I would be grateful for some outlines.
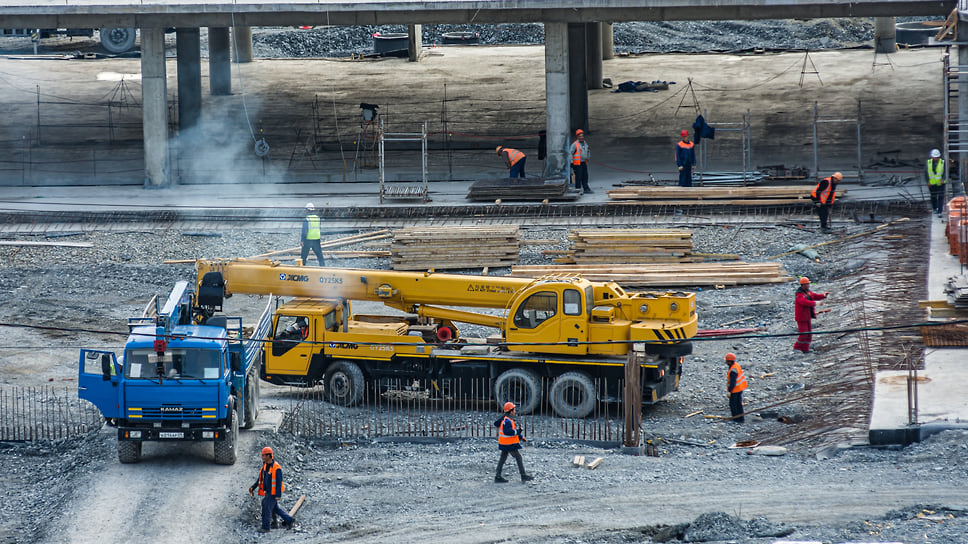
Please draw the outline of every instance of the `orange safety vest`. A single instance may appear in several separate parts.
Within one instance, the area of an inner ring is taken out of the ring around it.
[[[575,143],[576,150],[572,158],[572,164],[577,165],[581,164],[581,155],[583,142],[576,140]]]
[[[738,362],[734,362],[730,366],[727,375],[727,386],[729,383],[729,375],[735,367],[736,373],[736,381],[733,390],[729,391],[729,393],[738,393],[744,391],[748,386],[745,376]]]
[[[504,148],[504,151],[507,152],[508,159],[511,166],[515,164],[520,160],[525,157],[524,153],[518,150],[511,148]]]
[[[270,468],[270,477],[271,475],[270,488],[272,496],[279,495],[286,490],[285,489],[284,482],[280,482],[282,485],[277,494],[275,491],[277,487],[276,477],[276,473],[281,467],[277,462],[273,461],[273,465]],[[265,496],[265,489],[263,483],[263,477],[265,473],[265,465],[264,463],[259,474],[258,482],[259,496]]]
[[[835,181],[830,176],[822,181],[827,181],[827,186],[819,195],[817,190],[820,186],[820,182],[811,193],[813,198],[824,204],[832,204],[836,198],[835,191]]]
[[[520,443],[520,438],[517,434],[517,427],[515,421],[507,416],[499,427],[498,436],[499,445],[511,445]],[[512,434],[510,435],[504,434],[504,424],[506,421],[510,421],[512,426]]]

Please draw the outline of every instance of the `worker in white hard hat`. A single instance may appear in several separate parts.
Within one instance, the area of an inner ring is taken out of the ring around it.
[[[945,162],[941,157],[941,152],[937,149],[932,149],[926,167],[926,175],[930,196],[932,211],[936,213],[938,217],[942,217],[944,209],[946,182],[946,173]]]
[[[314,205],[311,202],[306,204],[305,209],[306,215],[302,224],[301,239],[301,263],[305,267],[310,250],[314,252],[320,267],[325,266],[320,243],[321,236],[320,221],[320,216],[316,214]]]

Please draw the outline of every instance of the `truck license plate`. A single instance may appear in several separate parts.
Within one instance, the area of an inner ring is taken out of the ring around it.
[[[180,439],[185,437],[183,432],[159,432],[159,438],[166,439]]]

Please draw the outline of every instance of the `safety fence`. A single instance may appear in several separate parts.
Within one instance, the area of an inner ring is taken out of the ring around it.
[[[283,424],[284,430],[309,438],[331,438],[339,440],[370,439],[384,437],[419,437],[452,438],[496,437],[497,429],[495,423],[504,413],[493,401],[486,400],[488,388],[487,380],[472,380],[438,383],[427,381],[385,381],[367,383],[360,402],[350,408],[329,403],[324,388],[293,389],[289,410]],[[557,416],[547,402],[540,402],[534,410],[526,414],[518,413],[514,418],[525,437],[545,439],[566,439],[622,442],[625,428],[621,398],[610,402],[596,401],[591,414],[582,418],[566,418]],[[615,390],[602,380],[597,386],[598,391]],[[548,383],[542,382],[539,391],[548,391]],[[622,383],[618,383],[618,391],[622,391]]]
[[[76,388],[56,388],[52,386],[26,387],[18,386],[0,386],[0,441],[23,441],[63,439],[83,435],[102,426],[103,420],[99,411],[92,404],[78,400]]]

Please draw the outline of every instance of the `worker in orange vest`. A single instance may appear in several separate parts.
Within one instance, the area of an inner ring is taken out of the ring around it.
[[[516,405],[511,402],[506,402],[503,408],[505,414],[494,423],[498,429],[498,439],[499,449],[501,453],[494,481],[498,483],[505,483],[509,481],[502,476],[503,467],[508,455],[514,456],[522,482],[532,481],[533,477],[525,472],[523,461],[520,451],[522,441],[526,442],[512,416],[516,416]]]
[[[261,452],[263,464],[260,470],[257,481],[249,489],[249,494],[253,497],[253,492],[257,489],[259,495],[263,497],[262,502],[262,524],[258,532],[263,533],[269,533],[271,525],[269,520],[277,514],[283,518],[283,526],[287,529],[293,529],[295,519],[277,504],[285,488],[280,465],[275,461],[272,448],[264,447]]]
[[[728,366],[727,381],[727,389],[729,396],[729,402],[731,413],[735,422],[740,423],[744,423],[742,392],[747,389],[748,385],[742,369],[738,363],[735,353],[726,353],[725,360]]]
[[[694,147],[694,143],[689,140],[689,132],[683,129],[680,134],[681,138],[676,147],[676,163],[679,173],[679,180],[678,185],[681,187],[692,187],[692,170],[696,162]]]
[[[836,185],[844,178],[841,172],[836,172],[830,176],[821,180],[811,194],[811,198],[816,208],[820,220],[821,232],[826,233],[832,232],[828,224],[830,209],[836,198]]]
[[[581,129],[576,129],[576,139],[571,145],[569,149],[569,154],[571,158],[571,168],[574,176],[574,180],[576,188],[583,193],[593,193],[588,184],[588,168],[587,163],[590,157],[590,150],[588,144],[585,140],[584,131]]]
[[[497,155],[502,157],[506,166],[509,170],[508,178],[514,178],[516,177],[525,178],[525,171],[526,155],[522,152],[516,149],[497,146],[496,151]]]

